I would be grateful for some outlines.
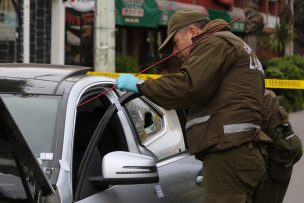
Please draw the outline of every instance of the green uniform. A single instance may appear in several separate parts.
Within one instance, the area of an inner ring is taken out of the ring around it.
[[[249,47],[239,38],[229,31],[220,31],[209,37],[192,47],[187,61],[183,63],[179,73],[165,75],[156,80],[148,79],[140,88],[144,96],[166,109],[185,108],[190,109],[186,125],[186,135],[189,151],[201,160],[204,160],[204,180],[205,198],[204,203],[213,202],[213,198],[217,197],[217,202],[251,202],[255,192],[265,173],[264,163],[256,143],[268,142],[272,140],[260,130],[262,101],[264,92],[264,80],[261,64]],[[215,20],[210,22],[203,28],[203,32],[198,38],[228,23],[221,20]],[[224,162],[222,157],[226,157]]]
[[[272,138],[275,141],[269,145],[267,152],[268,156],[266,164],[266,175],[264,183],[260,193],[257,198],[256,203],[282,203],[289,184],[290,179],[293,165],[297,160],[301,157],[302,151],[301,143],[298,137],[293,133],[290,125],[288,119],[288,114],[282,106],[280,106],[277,98],[274,92],[269,90],[265,90],[263,105],[263,117],[262,130]],[[282,124],[288,125],[287,132],[284,130],[287,135],[291,138],[287,139],[283,139],[282,138],[283,142],[278,142],[278,136],[283,136],[283,131],[277,129],[280,129]],[[282,167],[276,168],[276,165],[274,165],[276,171],[271,170],[272,164],[273,164],[272,159],[277,159],[282,160],[282,163],[287,167]],[[280,147],[280,150],[272,150],[276,147]],[[291,164],[288,163],[292,160]],[[287,165],[283,163],[287,163]]]

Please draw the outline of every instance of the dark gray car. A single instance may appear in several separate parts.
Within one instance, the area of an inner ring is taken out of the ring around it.
[[[155,105],[145,98],[132,93],[121,92],[113,87],[116,79],[105,77],[85,75],[91,69],[70,66],[25,64],[1,64],[0,69],[0,202],[99,202],[130,202],[134,203],[151,202],[201,202],[203,193],[201,184],[202,178],[201,174],[202,164],[187,152],[180,121],[175,111],[167,111]],[[108,91],[105,95],[99,96],[103,91]]]

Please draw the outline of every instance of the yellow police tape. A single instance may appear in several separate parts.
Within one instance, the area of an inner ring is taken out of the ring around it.
[[[304,80],[296,80],[270,79],[265,79],[265,87],[267,88],[271,88],[290,89],[304,89]],[[108,77],[117,78],[120,74],[121,73],[109,72],[88,72],[87,74],[89,75],[104,76]],[[152,74],[141,74],[137,76],[137,77],[143,80],[145,80],[149,78],[156,79],[160,77],[162,75]]]
[[[121,74],[125,74],[123,73],[107,72],[89,72],[86,74],[90,75],[103,76],[115,78],[119,78],[117,77]],[[142,80],[145,80],[149,78],[156,79],[160,77],[162,75],[152,74],[141,74],[137,76],[135,76]]]
[[[289,89],[304,89],[304,80],[295,80],[271,79],[265,79],[265,84],[266,88],[272,88]]]

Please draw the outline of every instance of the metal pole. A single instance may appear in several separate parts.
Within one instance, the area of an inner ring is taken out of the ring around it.
[[[266,26],[265,27],[269,26],[268,25],[268,21],[269,11],[269,2],[270,1],[266,0],[266,10],[265,15],[266,13],[265,17],[266,15],[266,21],[265,19],[266,23],[265,21]]]
[[[21,10],[20,5],[15,2],[15,0],[11,0],[12,3],[16,12],[18,20],[18,27],[16,31],[18,36],[17,37],[17,42],[16,40],[17,45],[16,45],[15,62],[16,62],[20,63],[21,61],[21,28],[23,25],[22,19],[21,16]]]
[[[293,39],[294,31],[294,2],[293,0],[290,0],[290,5],[286,5],[290,7],[289,10],[290,8],[291,14],[291,20],[288,22],[287,22],[290,27],[289,29],[291,30],[292,40],[289,40],[285,46],[285,55],[291,56],[289,55],[294,55],[294,43]]]
[[[96,1],[95,18],[95,39],[94,67],[96,71],[115,72],[115,0],[103,0],[101,1]]]
[[[23,63],[29,63],[30,61],[30,0],[24,0],[23,5],[24,12],[23,17]]]
[[[50,26],[52,27],[51,32],[51,64],[64,64],[65,60],[65,46],[64,48],[65,42],[64,36],[65,34],[65,8],[63,3],[62,0],[52,0],[52,13],[51,17],[52,17],[51,21],[52,25]]]

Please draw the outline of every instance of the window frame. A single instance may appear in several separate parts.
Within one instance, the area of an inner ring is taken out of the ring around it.
[[[74,195],[74,201],[77,201],[84,198],[81,195],[83,184],[85,180],[87,171],[92,158],[95,151],[98,146],[99,141],[103,138],[104,132],[104,130],[108,127],[109,123],[113,117],[114,115],[119,113],[119,111],[123,110],[122,105],[123,105],[132,99],[137,97],[137,95],[133,93],[127,93],[129,94],[125,94],[118,99],[114,98],[114,102],[110,100],[112,103],[102,117],[99,122],[86,149],[80,164],[78,174],[79,172],[79,177],[78,181],[76,185],[76,191]]]
[[[137,140],[140,145],[140,146],[144,147],[148,149],[149,144],[150,144],[161,136],[161,132],[162,134],[166,129],[166,124],[165,119],[166,119],[163,113],[160,111],[144,97],[139,97],[135,98],[126,103],[126,104],[130,102],[135,99],[140,99],[148,108],[153,110],[154,112],[160,116],[161,120],[161,129],[152,135],[150,135],[154,137],[150,139],[149,140],[147,143],[143,143],[143,142],[140,138],[139,134],[137,130],[134,122],[126,105],[124,105],[124,108],[128,118],[129,122],[132,126],[134,128],[134,132]]]
[[[127,115],[129,123],[132,126],[134,135],[136,139],[138,145],[143,148],[152,153],[156,161],[162,161],[169,158],[185,152],[188,150],[187,147],[185,138],[184,134],[182,130],[182,125],[181,128],[181,134],[184,144],[184,150],[179,151],[181,152],[173,153],[168,156],[162,155],[164,156],[159,156],[153,151],[148,147],[152,144],[159,139],[163,137],[166,133],[170,132],[170,130],[167,125],[168,121],[168,117],[160,110],[150,101],[145,97],[140,95],[139,99],[161,116],[163,124],[162,129],[155,134],[152,136],[154,136],[149,142],[144,145],[141,141],[138,133],[134,123],[127,108],[126,108],[124,104],[125,111]],[[179,122],[181,122],[180,121],[178,116],[176,112],[176,116]]]

